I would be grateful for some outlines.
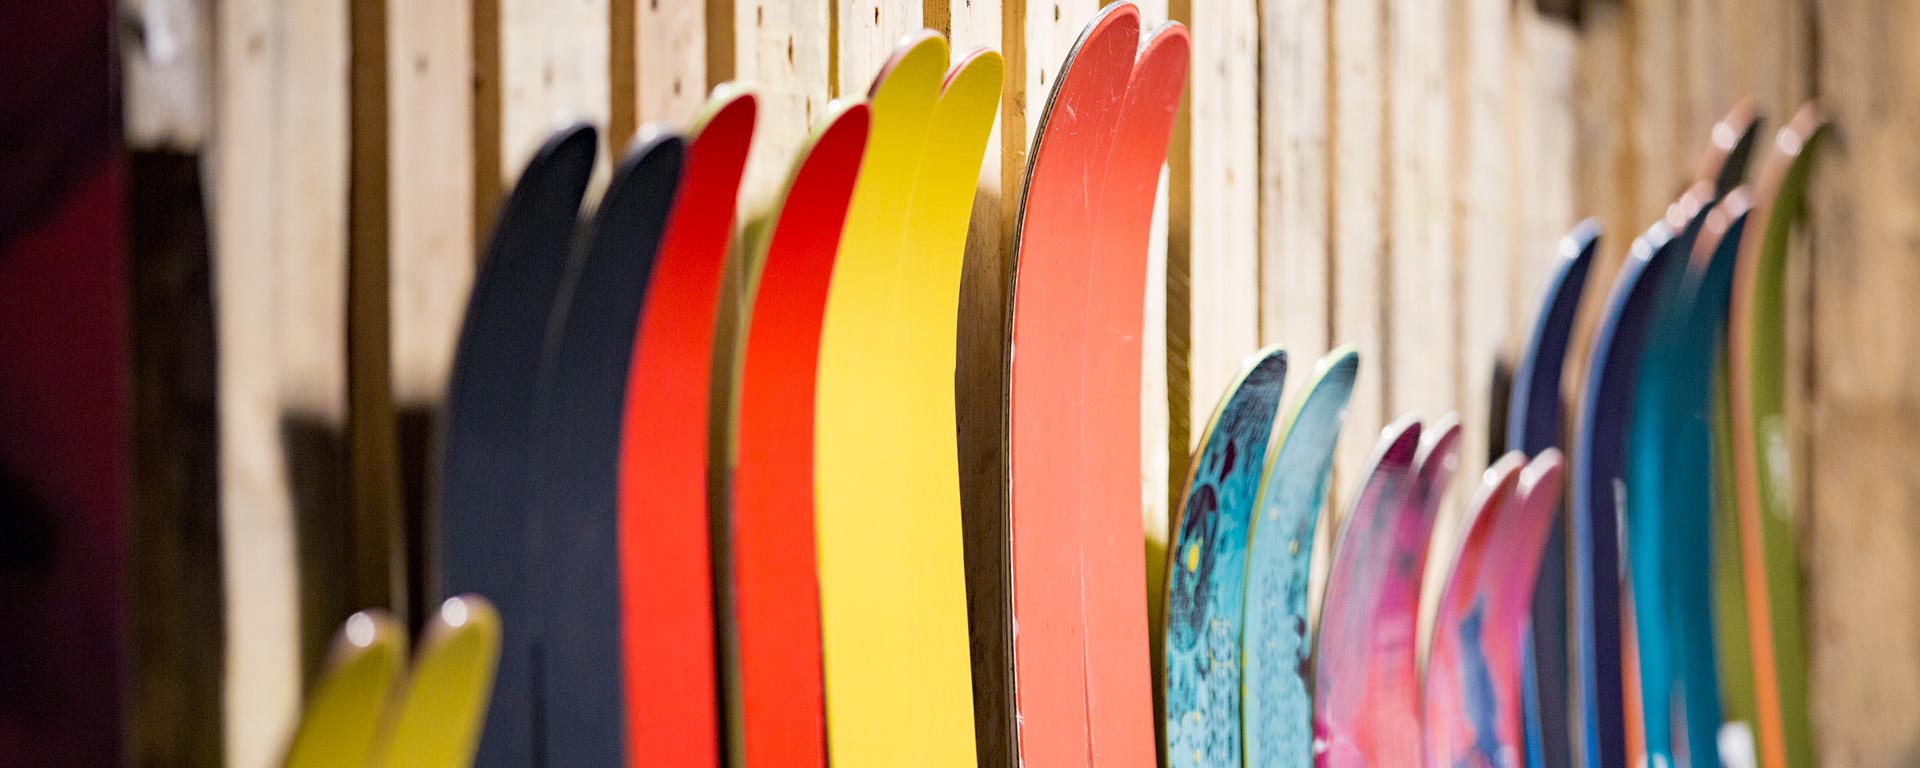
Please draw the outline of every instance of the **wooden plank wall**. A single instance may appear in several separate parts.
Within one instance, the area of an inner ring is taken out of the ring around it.
[[[1841,123],[1840,140],[1819,176],[1806,267],[1795,274],[1795,435],[1813,589],[1818,723],[1834,765],[1899,765],[1920,758],[1920,619],[1909,609],[1920,564],[1920,439],[1904,427],[1920,415],[1912,289],[1920,286],[1920,152],[1907,137],[1920,114],[1920,61],[1896,36],[1920,20],[1888,0],[1596,0],[1577,25],[1510,0],[1151,0],[1146,20],[1182,19],[1194,34],[1193,76],[1170,154],[1148,308],[1141,499],[1149,536],[1162,538],[1197,436],[1227,381],[1260,343],[1283,343],[1291,352],[1295,395],[1318,357],[1341,342],[1359,346],[1363,370],[1336,465],[1335,510],[1341,509],[1382,424],[1398,415],[1459,410],[1471,436],[1454,497],[1463,501],[1485,463],[1490,370],[1531,318],[1558,236],[1584,214],[1598,215],[1608,233],[1582,318],[1586,327],[1627,246],[1679,187],[1713,119],[1743,93],[1773,116],[1818,93]],[[585,118],[608,127],[603,147],[620,148],[645,121],[684,125],[710,86],[730,79],[754,84],[762,100],[742,214],[761,213],[806,131],[833,98],[858,97],[902,33],[923,26],[948,32],[956,47],[996,46],[1009,62],[1001,120],[980,180],[965,280],[963,360],[1000,361],[1009,237],[1030,138],[1062,58],[1099,0],[227,0],[128,0],[205,21],[213,124],[184,131],[208,164],[220,379],[220,498],[227,509],[266,511],[260,519],[354,520],[338,575],[351,593],[306,602],[301,617],[251,618],[229,602],[227,636],[257,650],[230,658],[226,710],[238,714],[223,741],[229,764],[262,765],[287,724],[318,645],[344,611],[363,603],[416,611],[433,588],[422,469],[474,260],[502,192],[542,134],[562,118]],[[997,366],[968,363],[959,372],[968,515],[1002,514]],[[166,133],[170,90],[132,76],[129,134]],[[266,537],[236,558],[293,559],[294,541],[233,514],[224,534]],[[165,728],[144,728],[138,751],[167,756]],[[408,543],[387,561],[368,554],[394,537]]]

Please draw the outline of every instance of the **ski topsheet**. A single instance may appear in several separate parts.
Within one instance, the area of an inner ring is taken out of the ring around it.
[[[305,701],[305,707],[284,761],[285,768],[330,768],[334,766],[367,765],[372,762],[381,728],[383,710],[405,661],[405,632],[384,611],[370,610],[352,614],[335,637],[322,670]]]
[[[721,85],[695,121],[684,150],[681,178],[645,287],[645,300],[638,312],[624,392],[619,449],[617,512],[622,660],[628,755],[653,755],[683,765],[715,765],[720,760],[714,646],[714,612],[707,487],[709,403],[717,301],[735,217],[735,201],[756,118],[756,99],[735,86]]]
[[[1779,133],[1759,187],[1758,210],[1748,221],[1764,223],[1764,229],[1743,236],[1731,293],[1728,338],[1732,449],[1749,633],[1753,651],[1757,735],[1761,765],[1771,768],[1812,765],[1814,758],[1808,702],[1807,649],[1803,620],[1796,526],[1798,522],[1789,491],[1791,464],[1785,414],[1785,278],[1789,236],[1803,209],[1814,158],[1827,124],[1813,107],[1803,107]]]
[[[1634,384],[1648,318],[1664,284],[1684,261],[1670,227],[1662,220],[1636,241],[1614,284],[1592,347],[1574,442],[1575,462],[1572,475],[1573,648],[1579,732],[1575,753],[1588,768],[1626,763],[1626,700],[1623,688],[1622,573],[1618,519],[1624,488],[1620,480]]]
[[[1410,498],[1416,486],[1424,485],[1418,475],[1422,433],[1420,422],[1409,415],[1383,428],[1353,501],[1335,536],[1313,651],[1313,712],[1314,764],[1320,766],[1396,765],[1417,763],[1419,747],[1415,636],[1419,589],[1432,522],[1429,506]]]
[[[533,157],[504,204],[475,280],[451,371],[440,450],[438,531],[444,560],[443,594],[471,592],[486,595],[497,605],[503,624],[500,662],[476,764],[515,767],[535,764],[535,649],[538,625],[534,615],[534,561],[530,547],[529,478],[536,379],[595,154],[595,130],[575,125],[555,134]]]
[[[1139,33],[1139,11],[1129,3],[1115,3],[1096,14],[1066,56],[1035,131],[1015,229],[1008,368],[1007,457],[1014,671],[1013,716],[1019,759],[1035,765],[1085,764],[1091,745],[1087,660],[1089,623],[1080,619],[1088,589],[1082,544],[1088,540],[1082,494],[1102,482],[1138,489],[1137,459],[1134,474],[1098,479],[1086,477],[1081,448],[1086,391],[1087,324],[1091,314],[1089,287],[1095,253],[1091,246],[1107,159],[1134,62]],[[1117,583],[1102,586],[1126,593],[1132,588]],[[1109,258],[1133,260],[1133,253],[1116,253]],[[1118,382],[1098,382],[1099,387],[1126,386]],[[1133,420],[1124,413],[1112,413],[1117,420]],[[1124,508],[1138,510],[1137,498]]]
[[[1250,765],[1305,765],[1312,757],[1312,714],[1309,696],[1308,590],[1315,530],[1326,500],[1333,456],[1358,371],[1359,356],[1351,347],[1340,347],[1319,361],[1306,389],[1295,401],[1263,458],[1264,468],[1249,533],[1241,667],[1246,698],[1241,714],[1245,760]]]
[[[826,756],[821,663],[821,605],[816,573],[814,482],[814,408],[821,320],[848,205],[868,142],[869,112],[866,104],[836,102],[793,164],[774,219],[760,227],[748,265],[754,285],[738,362],[730,366],[738,380],[729,409],[731,450],[733,620],[738,667],[730,739],[743,764],[820,765]]]
[[[623,661],[618,506],[619,453],[624,405],[636,327],[680,176],[684,145],[677,134],[644,135],[619,163],[563,279],[549,331],[534,404],[528,542],[531,548],[539,698],[535,714],[548,765],[609,765],[624,762],[628,737]],[[645,663],[671,668],[671,688],[649,692],[660,701],[639,714],[668,720],[635,727],[656,739],[645,746],[648,754],[669,755],[676,764],[695,764],[714,755],[711,634],[677,623],[691,613],[710,621],[710,592],[674,595],[674,600],[703,610],[670,611],[663,602],[636,607],[659,609],[661,615],[647,616],[654,636],[679,636],[678,644],[657,640],[649,645],[660,655]]]
[[[371,765],[381,768],[462,768],[471,764],[497,661],[501,628],[498,614],[487,599],[476,595],[463,595],[447,599],[427,621],[401,696],[389,700],[380,744]]]
[[[1185,768],[1238,768],[1242,763],[1240,701],[1242,693],[1239,649],[1244,611],[1247,537],[1285,377],[1286,353],[1275,346],[1258,352],[1229,389],[1203,432],[1185,487],[1175,539],[1169,551],[1163,665],[1165,711],[1163,765]]]
[[[961,527],[953,382],[960,278],[973,193],[1001,91],[1003,64],[998,54],[980,49],[967,54],[947,72],[947,42],[932,32],[912,35],[884,66],[869,95],[872,129],[846,215],[821,326],[814,430],[819,582],[828,731],[834,760],[847,765],[970,764],[974,761],[973,705]]]
[[[1518,363],[1507,423],[1506,449],[1532,455],[1564,446],[1562,388],[1564,363],[1578,306],[1599,240],[1599,224],[1591,219],[1582,222],[1559,243],[1558,260],[1533,328]],[[1523,698],[1525,702],[1527,764],[1533,768],[1569,765],[1570,755],[1567,739],[1567,620],[1566,528],[1557,516],[1546,544],[1529,615],[1529,641],[1522,649]]]

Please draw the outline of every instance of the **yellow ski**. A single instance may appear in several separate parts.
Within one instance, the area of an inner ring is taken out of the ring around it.
[[[815,418],[817,537],[828,741],[834,764],[850,766],[974,765],[975,759],[953,390],[959,285],[973,192],[999,98],[1004,63],[991,51],[972,51],[947,72],[948,46],[936,33],[924,32],[911,36],[885,65],[870,94],[872,128],[835,263],[822,330]]]

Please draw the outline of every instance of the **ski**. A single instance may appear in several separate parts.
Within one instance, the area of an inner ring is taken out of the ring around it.
[[[1640,716],[1627,722],[1630,731],[1636,728],[1649,758],[1673,760],[1672,701],[1681,690],[1680,673],[1695,669],[1676,658],[1676,647],[1684,644],[1710,656],[1710,575],[1705,559],[1688,556],[1706,551],[1711,504],[1702,485],[1698,496],[1674,484],[1684,484],[1693,465],[1702,479],[1710,477],[1710,441],[1704,428],[1693,429],[1693,419],[1705,413],[1714,330],[1686,331],[1700,275],[1711,252],[1699,256],[1698,239],[1713,207],[1743,177],[1759,123],[1750,103],[1736,105],[1715,127],[1690,187],[1669,210],[1667,224],[1676,229],[1674,274],[1654,291],[1628,417],[1622,476],[1625,483],[1627,589],[1630,593],[1632,641],[1625,647],[1638,679],[1624,681],[1642,694],[1635,699]],[[1719,723],[1718,706],[1699,692],[1694,707],[1711,707],[1689,745],[1693,756],[1714,754],[1713,736],[1704,722]],[[1697,322],[1717,324],[1725,309],[1715,307]],[[1717,692],[1708,664],[1708,678],[1697,681]]]
[[[1014,686],[1003,730],[1014,734],[1014,759],[1037,765],[1084,764],[1091,748],[1087,633],[1095,628],[1078,619],[1090,594],[1082,549],[1090,538],[1081,495],[1103,483],[1137,488],[1138,471],[1100,478],[1088,477],[1081,444],[1086,416],[1089,301],[1094,251],[1089,245],[1103,199],[1108,157],[1134,65],[1140,26],[1139,10],[1129,3],[1114,3],[1094,15],[1064,59],[1034,131],[1014,233],[1006,407],[1010,604],[1009,636]],[[1125,596],[1133,587],[1117,582],[1101,586]],[[1109,258],[1131,260],[1144,257],[1120,251]],[[1127,386],[1118,381],[1102,381],[1099,388]],[[1123,508],[1138,511],[1137,498]]]
[[[330,768],[334,766],[367,765],[372,760],[380,734],[384,708],[405,661],[405,632],[382,610],[358,611],[347,619],[332,642],[323,669],[311,687],[298,726],[286,754],[285,768]]]
[[[502,207],[483,260],[478,268],[451,369],[440,441],[438,534],[443,557],[442,594],[479,593],[494,601],[503,621],[501,656],[476,764],[483,766],[535,765],[536,619],[528,496],[536,378],[596,150],[596,131],[577,124],[555,134],[535,153]]]
[[[1136,57],[1108,150],[1100,196],[1084,246],[1091,249],[1082,343],[1084,379],[1077,402],[1083,416],[1079,438],[1082,477],[1093,479],[1080,496],[1084,628],[1089,765],[1152,767],[1155,749],[1146,567],[1143,549],[1140,484],[1142,334],[1155,194],[1189,70],[1190,40],[1185,26],[1167,21],[1147,32]]]
[[[1580,742],[1575,751],[1584,766],[1616,765],[1626,760],[1627,722],[1622,660],[1628,661],[1622,641],[1624,564],[1620,550],[1619,510],[1625,502],[1622,478],[1626,437],[1636,375],[1648,320],[1665,284],[1684,263],[1678,236],[1663,219],[1636,240],[1615,281],[1591,348],[1574,441],[1575,462],[1572,474],[1573,654]]]
[[[1267,451],[1248,538],[1247,569],[1241,665],[1246,700],[1241,712],[1245,762],[1252,765],[1306,765],[1312,758],[1312,713],[1309,698],[1309,582],[1315,530],[1325,505],[1333,457],[1358,371],[1359,355],[1350,347],[1341,347],[1319,360],[1303,394],[1296,399]]]
[[[1827,125],[1816,109],[1806,105],[1779,132],[1758,188],[1758,208],[1748,221],[1763,222],[1765,228],[1743,237],[1733,276],[1727,345],[1729,365],[1732,453],[1750,639],[1753,649],[1757,736],[1761,765],[1771,767],[1814,765],[1807,668],[1807,647],[1801,591],[1796,527],[1798,518],[1787,489],[1791,464],[1785,414],[1785,278],[1788,243],[1795,221],[1801,216],[1817,148]]]
[[[819,577],[828,734],[836,762],[857,765],[974,763],[975,739],[953,385],[960,279],[976,181],[997,110],[1004,66],[997,52],[969,51],[949,71],[946,40],[925,30],[909,37],[885,65],[869,93],[872,129],[847,212],[820,330],[814,437]]]
[[[1562,433],[1563,406],[1561,388],[1565,360],[1578,307],[1599,241],[1599,223],[1591,219],[1582,222],[1559,243],[1557,261],[1534,325],[1518,362],[1505,435],[1506,449],[1531,456],[1564,445]],[[1536,768],[1570,765],[1568,731],[1566,527],[1557,512],[1544,553],[1529,614],[1529,641],[1523,648],[1522,675],[1526,717],[1527,765]]]
[[[714,610],[707,485],[709,409],[718,297],[734,223],[737,195],[756,120],[756,99],[742,89],[723,83],[694,120],[684,150],[680,182],[645,285],[626,376],[618,452],[616,533],[619,564],[621,638],[628,755],[650,754],[683,765],[718,765],[720,743],[714,646]]]
[[[1253,357],[1229,389],[1204,430],[1186,482],[1168,568],[1163,667],[1165,714],[1161,764],[1183,768],[1236,768],[1241,765],[1240,646],[1245,590],[1247,537],[1285,377],[1286,353],[1277,347],[1267,347]]]
[[[1343,766],[1411,764],[1418,758],[1417,610],[1434,510],[1458,456],[1457,426],[1440,430],[1424,442],[1420,421],[1407,415],[1383,429],[1353,501],[1335,536],[1314,644],[1312,732],[1315,743],[1314,766]]]
[[[732,619],[737,659],[736,696],[730,703],[730,738],[744,764],[822,765],[826,757],[821,662],[821,594],[816,584],[814,480],[814,408],[821,321],[850,196],[868,143],[869,111],[864,103],[836,103],[795,159],[771,219],[750,226],[748,268],[751,300],[735,360],[728,361],[731,397],[723,411],[730,458]]]
[[[625,762],[628,737],[622,642],[618,498],[622,417],[637,322],[680,177],[685,144],[677,134],[653,133],[643,136],[620,161],[568,265],[549,326],[533,407],[528,543],[531,548],[539,699],[535,714],[546,765],[610,765]],[[652,648],[661,655],[646,664],[670,666],[684,686],[650,694],[666,701],[636,714],[668,721],[635,723],[635,730],[655,737],[645,754],[669,756],[678,765],[715,757],[712,699],[710,635],[674,622],[695,612],[710,620],[710,592],[673,596],[684,604],[703,608],[674,613],[657,604],[625,607],[660,609],[661,615],[639,617],[654,627]],[[659,640],[659,636],[678,636],[678,644]]]
[[[1712,492],[1711,433],[1706,418],[1710,406],[1715,352],[1723,329],[1735,255],[1748,204],[1744,193],[1736,191],[1719,203],[1697,240],[1678,291],[1658,310],[1649,337],[1649,350],[1642,368],[1629,439],[1631,481],[1628,486],[1630,572],[1635,588],[1636,633],[1645,710],[1647,749],[1650,760],[1675,764],[1669,701],[1681,701],[1686,753],[1699,765],[1717,765],[1717,732],[1721,721],[1720,690],[1714,665],[1710,561]]]
[[[1469,509],[1465,529],[1437,603],[1424,690],[1425,766],[1516,765],[1522,760],[1521,645],[1527,638],[1526,619],[1543,551],[1559,506],[1563,467],[1560,451],[1550,448],[1529,463],[1517,452],[1509,453],[1489,469]]]
[[[463,768],[471,764],[486,709],[488,695],[498,657],[501,629],[499,617],[489,601],[477,595],[461,595],[445,600],[425,624],[402,694],[387,701],[381,738],[371,765],[381,768]]]

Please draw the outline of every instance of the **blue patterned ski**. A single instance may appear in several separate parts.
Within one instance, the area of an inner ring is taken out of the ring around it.
[[[1332,459],[1358,371],[1359,355],[1350,347],[1340,347],[1319,361],[1306,391],[1294,403],[1268,451],[1250,535],[1242,648],[1243,701],[1242,720],[1245,761],[1251,765],[1306,765],[1312,756],[1311,703],[1308,696],[1308,592],[1313,538],[1326,498]]]
[[[1241,689],[1239,648],[1244,607],[1247,539],[1268,444],[1273,432],[1287,366],[1285,351],[1270,346],[1256,354],[1231,387],[1204,432],[1187,479],[1175,539],[1169,551],[1163,666],[1165,723],[1162,764],[1179,768],[1241,768]]]

